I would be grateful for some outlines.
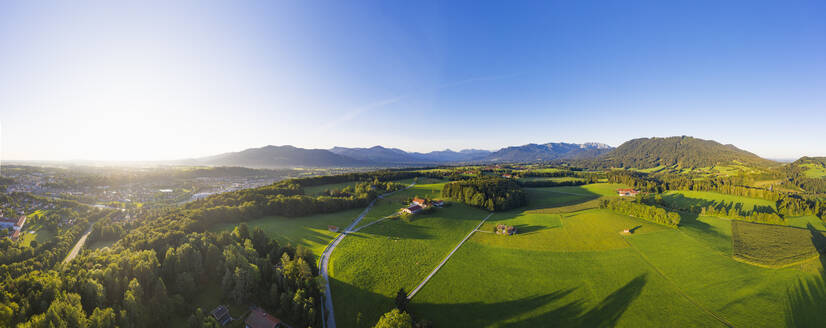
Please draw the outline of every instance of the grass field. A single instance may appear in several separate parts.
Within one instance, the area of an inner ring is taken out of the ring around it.
[[[116,243],[116,241],[98,241],[91,243],[87,243],[84,247],[85,249],[94,250],[101,249],[106,247],[110,247]]]
[[[723,194],[714,192],[692,191],[669,191],[663,194],[663,200],[670,206],[680,208],[686,208],[692,205],[702,207],[718,203],[724,201],[727,203],[742,203],[744,210],[752,210],[755,205],[762,206],[768,206],[776,209],[775,202],[761,199],[738,196]]]
[[[581,178],[571,177],[523,177],[525,178],[520,178],[517,180],[522,181],[552,181],[556,182],[575,181],[583,181],[585,180]]]
[[[784,266],[812,259],[817,258],[820,252],[826,245],[826,235],[819,230],[752,223],[737,221],[732,221],[733,257],[749,262],[769,266]]]
[[[293,218],[275,216],[271,216],[249,221],[245,221],[251,230],[257,227],[262,228],[270,237],[277,240],[283,245],[291,244],[295,246],[301,245],[308,248],[318,257],[326,246],[338,234],[328,230],[328,225],[335,225],[343,229],[353,221],[364,209],[358,208],[340,212]],[[228,223],[216,226],[211,230],[216,231],[230,231],[239,223]]]
[[[826,224],[816,216],[812,215],[807,216],[789,217],[785,218],[789,226],[794,227],[802,228],[806,228],[810,225],[817,230],[826,231]]]
[[[372,326],[382,314],[388,311],[393,305],[392,299],[400,287],[410,291],[433,269],[452,248],[486,216],[488,212],[459,204],[439,209],[428,215],[417,215],[409,224],[399,220],[392,220],[371,226],[350,235],[341,242],[331,258],[329,272],[337,324],[343,327]]]
[[[304,187],[304,193],[308,195],[316,195],[320,194],[326,190],[339,190],[344,188],[348,186],[353,186],[353,187],[359,183],[358,181],[350,181],[348,182],[338,183]],[[394,182],[400,183],[406,185],[411,184],[414,180],[412,177],[411,179],[395,180]],[[421,178],[422,181],[429,180],[433,180],[428,178]]]
[[[826,177],[826,167],[820,166],[822,165],[812,164],[802,164],[801,166],[807,168],[804,172],[805,176],[811,178],[817,178]]]
[[[594,184],[574,187],[527,188],[530,205],[523,208],[494,214],[480,230],[489,232],[498,223],[517,226],[518,235],[502,236],[487,232],[476,232],[415,297],[409,307],[415,317],[433,321],[437,327],[540,327],[549,325],[561,327],[722,327],[728,324],[738,327],[768,327],[801,326],[822,321],[808,317],[826,304],[826,285],[818,272],[823,267],[812,251],[812,231],[805,229],[760,225],[714,217],[685,215],[678,230],[595,208],[599,197],[613,197],[620,185]],[[380,315],[393,307],[392,299],[399,287],[412,288],[486,213],[456,204],[429,217],[406,223],[396,220],[376,224],[344,240],[333,255],[331,273],[337,324],[342,327],[371,327]],[[710,193],[687,192],[674,199],[685,200],[740,202],[747,206],[772,204],[761,200]],[[804,255],[811,260],[786,268],[768,268],[734,259],[733,253],[764,262]],[[818,223],[814,217],[790,218],[790,224],[800,226]],[[622,236],[619,231],[638,226],[632,235]]]
[[[397,213],[400,208],[407,207],[409,204],[407,200],[416,196],[434,199],[442,198],[440,196],[442,187],[446,182],[442,180],[430,179],[420,179],[421,183],[417,182],[417,184],[406,190],[396,192],[382,199],[378,199],[371,210],[365,216],[356,228],[364,226],[387,216]]]
[[[23,228],[19,242],[24,245],[30,245],[32,241],[36,241],[38,244],[42,245],[54,239],[56,234],[51,230],[45,229],[38,225],[28,225]],[[30,231],[34,231],[34,233],[30,233]]]

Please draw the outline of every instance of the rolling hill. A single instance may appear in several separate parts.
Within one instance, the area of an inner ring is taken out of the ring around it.
[[[731,145],[724,145],[712,140],[707,140],[685,136],[680,137],[654,138],[641,138],[627,141],[612,151],[597,158],[603,165],[613,167],[648,168],[673,165],[697,168],[717,165],[738,164],[760,167],[766,167],[779,164],[762,158],[754,154]]]
[[[186,161],[186,163],[201,165],[226,166],[238,166],[256,168],[308,167],[348,167],[369,166],[370,163],[334,153],[328,150],[320,149],[307,149],[290,146],[269,146],[248,149],[238,152],[227,153]]]

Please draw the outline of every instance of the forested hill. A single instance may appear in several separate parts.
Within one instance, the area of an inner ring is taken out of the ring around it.
[[[310,167],[345,167],[368,166],[369,163],[338,154],[322,149],[307,149],[290,146],[270,146],[248,149],[238,152],[227,153],[214,156],[191,160],[191,164],[225,166],[238,166],[256,168]]]
[[[707,140],[683,136],[682,137],[652,138],[641,138],[627,141],[614,150],[604,155],[599,158],[603,165],[611,167],[652,168],[652,167],[678,165],[682,167],[706,167],[736,163],[752,166],[764,167],[777,165],[777,163],[760,157],[754,154],[731,145],[724,145],[712,140]]]
[[[792,165],[813,164],[818,165],[822,167],[826,167],[826,157],[810,157],[804,156],[797,160],[792,163]]]

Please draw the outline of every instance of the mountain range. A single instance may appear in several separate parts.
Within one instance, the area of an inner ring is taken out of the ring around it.
[[[424,153],[405,151],[401,149],[378,146],[367,148],[356,148],[336,147],[329,149],[308,149],[291,146],[268,146],[177,162],[191,165],[238,166],[258,168],[309,167],[392,167],[460,164],[509,163],[531,163],[561,161],[584,161],[590,164],[608,167],[624,167],[647,168],[660,166],[705,167],[723,164],[740,164],[758,166],[768,166],[778,164],[731,145],[725,145],[714,141],[684,136],[661,138],[642,138],[630,140],[616,148],[600,143],[559,143],[531,144],[507,147],[494,151],[471,149],[457,151],[447,150]]]
[[[329,149],[308,149],[291,146],[269,146],[181,161],[177,163],[196,165],[229,166],[238,166],[258,168],[305,167],[350,167],[432,165],[466,163],[509,162],[544,162],[558,160],[593,158],[614,148],[604,144],[598,143],[574,144],[570,143],[548,143],[546,144],[532,144],[503,148],[494,152],[486,150],[470,149],[455,151],[449,149],[425,153],[404,151],[400,149],[377,146],[366,148],[356,148],[336,147]]]

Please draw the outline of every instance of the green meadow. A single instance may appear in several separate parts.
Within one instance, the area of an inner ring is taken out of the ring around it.
[[[343,229],[353,221],[364,209],[359,208],[333,213],[294,218],[271,216],[245,222],[252,229],[259,227],[263,230],[272,238],[277,240],[284,245],[288,244],[306,247],[312,251],[314,255],[319,256],[330,241],[334,239],[337,234],[328,230],[328,225],[335,225]],[[230,231],[236,227],[238,223],[226,223],[214,227],[212,231]]]
[[[612,327],[768,327],[803,326],[820,321],[808,317],[813,307],[826,305],[826,299],[818,298],[826,289],[819,271],[823,268],[817,257],[820,233],[810,217],[791,218],[789,223],[802,228],[761,225],[707,216],[685,215],[678,230],[597,208],[600,197],[615,197],[615,190],[624,186],[609,184],[595,184],[574,187],[528,188],[529,206],[520,209],[496,213],[464,244],[407,306],[414,317],[430,320],[438,327]],[[392,219],[371,226],[345,238],[332,255],[330,275],[337,325],[344,327],[371,327],[382,313],[392,310],[395,293],[402,287],[410,292],[487,213],[481,210],[455,204],[407,223]],[[667,194],[672,201],[740,202],[747,206],[770,206],[771,202],[712,193],[681,192]],[[501,236],[491,232],[498,223],[515,226],[519,232],[513,236]],[[629,235],[620,233],[627,228],[634,231]],[[768,265],[780,261],[782,268]]]
[[[826,177],[826,167],[816,164],[802,164],[801,166],[807,168],[804,172],[805,176],[811,178],[817,178]]]
[[[389,220],[366,228],[343,239],[332,254],[329,273],[337,325],[344,327],[366,327],[374,325],[381,315],[393,307],[392,299],[400,287],[410,291],[486,216],[489,212],[459,204],[453,204],[425,215],[416,215],[412,221],[407,223],[399,219]]]
[[[723,201],[727,203],[742,203],[744,210],[751,210],[756,206],[767,206],[772,208],[776,208],[775,202],[767,200],[718,193],[714,192],[696,191],[684,191],[669,191],[663,194],[663,200],[671,206],[679,208],[685,208],[692,205],[699,206],[706,206],[719,203]]]
[[[50,241],[54,240],[55,236],[54,231],[44,228],[39,225],[26,225],[21,232],[20,243],[24,245],[30,245],[32,241],[36,241],[38,244],[42,245]],[[35,233],[31,233],[32,230]]]

